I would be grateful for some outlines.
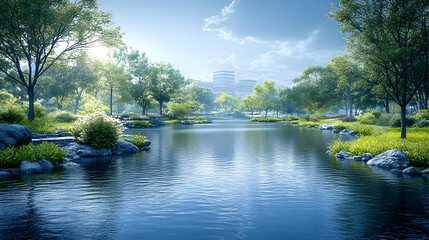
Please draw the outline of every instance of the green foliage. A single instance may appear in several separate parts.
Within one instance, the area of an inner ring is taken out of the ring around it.
[[[296,121],[300,119],[299,117],[295,116],[288,116],[286,119],[286,121]]]
[[[325,119],[328,117],[323,113],[322,113],[318,112],[320,113],[311,114],[309,118],[309,121],[317,122],[321,120]]]
[[[108,112],[108,107],[103,104],[100,100],[96,100],[92,99],[92,100],[82,105],[81,109],[78,113],[82,115],[86,115],[99,112],[103,112],[107,114]]]
[[[342,131],[342,130],[346,129],[346,126],[342,124],[337,124],[339,125],[335,125],[333,126],[334,130],[338,131]]]
[[[40,159],[44,158],[53,163],[62,161],[62,160],[67,154],[66,150],[61,150],[59,146],[52,143],[43,142],[42,144],[38,145],[26,145],[18,147],[10,147],[0,150],[0,168],[13,168],[18,167],[22,161],[36,162]]]
[[[34,102],[34,117],[37,118],[41,118],[45,116],[46,116],[47,112],[46,108],[42,106],[40,102]],[[24,102],[23,105],[23,111],[25,112],[29,112],[29,104],[28,102]]]
[[[278,122],[283,120],[280,118],[274,118],[264,117],[262,118],[252,118],[251,121],[262,122]]]
[[[75,125],[71,131],[75,138],[81,138],[84,143],[90,144],[93,148],[98,149],[107,148],[105,149],[110,149],[114,147],[122,134],[123,129],[122,125],[119,120],[114,119],[108,116],[103,112],[98,111],[80,118],[75,124]]]
[[[191,101],[187,101],[183,103],[181,103],[171,102],[167,104],[168,109],[168,114],[172,115],[173,117],[181,119],[191,114],[192,110],[197,108],[201,108],[203,106],[201,106],[194,101],[193,100]]]
[[[390,126],[393,127],[401,127],[401,119],[400,115],[397,115],[393,116],[390,122]],[[417,121],[417,119],[413,117],[407,116],[406,119],[406,126],[409,127],[413,126]]]
[[[241,108],[239,97],[233,97],[224,93],[222,93],[222,95],[214,101],[218,103],[219,103],[220,107],[224,110],[225,113],[232,113],[236,111],[239,111]]]
[[[4,105],[3,105],[0,111],[0,123],[14,124],[19,123],[25,119],[26,117],[25,115],[19,107],[12,104],[6,104]]]
[[[139,148],[141,148],[146,145],[145,144],[146,136],[144,136],[137,134],[138,135],[133,135],[130,137],[123,137],[122,139],[135,145]]]
[[[54,118],[56,122],[66,122],[68,123],[76,121],[79,118],[74,115],[68,112],[64,111],[58,111],[60,112],[53,113]]]
[[[379,119],[382,113],[380,112],[382,111],[376,110],[375,110],[370,113],[373,115],[378,119]]]
[[[344,150],[349,152],[354,155],[361,155],[368,152],[375,156],[385,151],[392,149],[398,149],[404,151],[409,158],[413,166],[422,167],[429,167],[429,148],[427,147],[429,144],[429,136],[427,132],[420,132],[418,131],[409,133],[407,139],[401,139],[398,131],[393,132],[388,132],[379,136],[361,136],[358,140],[350,142],[338,141],[333,142],[330,146],[334,154]]]
[[[419,110],[415,117],[421,119],[429,120],[429,110]]]
[[[132,121],[132,122],[135,127],[148,128],[152,127],[154,126],[147,121],[133,120]]]
[[[340,120],[344,122],[356,122],[357,120],[355,117],[351,116],[344,116],[346,117],[341,117]]]
[[[315,127],[321,125],[318,123],[310,121],[306,121],[302,119],[303,120],[298,121],[298,126],[301,127]]]
[[[423,119],[419,120],[416,124],[415,122],[414,127],[422,128],[429,127],[429,120]]]

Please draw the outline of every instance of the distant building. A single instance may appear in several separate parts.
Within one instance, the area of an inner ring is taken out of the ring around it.
[[[196,83],[199,87],[204,88],[211,89],[209,90],[213,91],[213,82],[206,82],[200,81],[196,81]]]
[[[216,97],[218,97],[223,93],[233,96],[235,96],[235,78],[234,71],[230,71],[220,70],[222,71],[217,71],[213,72],[213,91]]]
[[[256,84],[256,80],[241,80],[237,83],[236,88],[236,96],[240,97],[240,99],[242,99],[249,95],[253,94],[253,88],[254,88]]]

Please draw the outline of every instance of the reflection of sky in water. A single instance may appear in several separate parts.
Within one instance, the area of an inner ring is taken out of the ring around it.
[[[332,239],[378,237],[414,237],[421,238],[428,235],[429,183],[420,179],[409,179],[397,178],[383,172],[374,171],[358,162],[336,162],[325,155],[329,141],[342,137],[329,131],[306,129],[272,123],[262,124],[239,121],[219,121],[212,125],[172,126],[157,129],[139,130],[152,140],[152,149],[147,153],[81,162],[79,167],[59,171],[49,174],[13,179],[0,183],[0,239],[26,239],[31,237],[45,239],[127,239],[131,238],[166,239],[229,239],[233,238],[278,239]]]

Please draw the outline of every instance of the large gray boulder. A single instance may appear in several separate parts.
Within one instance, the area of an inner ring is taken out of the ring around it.
[[[333,125],[331,124],[323,124],[319,126],[319,129],[322,130],[332,130],[333,129]]]
[[[163,121],[158,118],[152,118],[148,120],[149,123],[155,126],[164,126],[165,124]]]
[[[410,167],[409,167],[403,170],[402,172],[403,174],[412,176],[419,175],[420,173],[420,171],[416,168],[412,166]]]
[[[6,148],[10,146],[17,146],[26,145],[30,143],[32,139],[32,133],[28,127],[23,126],[16,124],[0,124],[0,149]]]
[[[187,120],[184,120],[180,123],[183,125],[193,125],[195,122]]]
[[[350,153],[346,151],[342,150],[338,153],[336,154],[335,155],[336,159],[342,159],[346,158],[350,156]]]
[[[82,144],[80,144],[73,142],[64,147],[60,149],[65,149],[68,153],[68,158],[71,159],[76,159],[82,157],[94,157],[111,156],[113,152],[109,149],[95,149],[88,145]]]
[[[21,162],[19,170],[20,170],[20,173],[25,174],[29,174],[42,172],[43,170],[41,166],[38,162],[32,162],[25,161]]]
[[[402,169],[407,167],[409,163],[410,163],[408,158],[405,154],[405,153],[400,150],[396,149],[393,149],[386,151],[375,157],[371,159],[367,162],[368,165],[388,169]]]
[[[361,157],[362,161],[367,161],[373,158],[372,154],[370,153],[363,153]]]
[[[45,159],[42,159],[38,160],[38,162],[41,167],[43,172],[48,172],[53,171],[51,170],[55,167],[54,166],[52,163]]]
[[[135,145],[131,143],[124,140],[119,140],[117,144],[116,145],[113,150],[113,154],[117,154],[117,155],[129,153],[135,153],[139,152],[139,148]]]
[[[353,135],[356,133],[352,130],[348,129],[343,129],[343,130],[339,132],[339,134],[344,135]]]

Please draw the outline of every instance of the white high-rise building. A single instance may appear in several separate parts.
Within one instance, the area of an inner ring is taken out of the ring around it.
[[[223,93],[233,96],[235,96],[235,78],[234,71],[233,71],[219,70],[221,71],[217,71],[213,72],[213,91],[216,97],[218,97]]]
[[[242,99],[249,95],[253,94],[253,90],[256,84],[256,80],[241,80],[237,83],[236,88],[236,96],[240,97],[240,99]]]

